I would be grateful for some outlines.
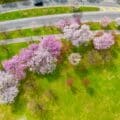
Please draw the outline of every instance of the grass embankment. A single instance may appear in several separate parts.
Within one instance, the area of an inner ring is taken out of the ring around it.
[[[0,0],[0,4],[4,4],[13,2],[24,1],[22,0]]]
[[[40,8],[36,8],[24,10],[15,11],[6,13],[1,13],[0,16],[0,21],[13,20],[23,18],[27,18],[39,16],[49,15],[58,14],[70,13],[77,12],[88,12],[95,11],[99,11],[99,8],[97,7],[89,7],[85,6],[87,7],[80,7],[75,10],[71,7],[54,7]]]
[[[106,27],[102,27],[100,22],[87,22],[87,23],[90,27],[91,30],[120,30],[120,26],[119,28],[116,24],[116,22],[112,21],[114,22],[112,22]]]
[[[45,26],[47,27],[42,27],[31,29],[24,29],[18,30],[7,32],[1,32],[0,35],[0,40],[12,39],[16,38],[20,38],[32,36],[44,35],[57,34],[61,34],[62,32],[61,30],[53,26]],[[120,30],[120,28],[117,27],[115,22],[112,22],[108,27],[104,28],[101,26],[99,22],[87,22],[89,23],[85,23],[89,25],[91,30]]]
[[[47,75],[43,77],[43,76],[31,73],[28,73],[27,78],[23,80],[20,86],[20,93],[17,97],[15,103],[8,105],[0,105],[0,120],[23,120],[21,119],[29,120],[115,120],[120,120],[120,104],[119,106],[120,96],[119,92],[120,90],[120,77],[119,73],[120,69],[120,36],[116,36],[116,45],[111,48],[112,49],[101,51],[95,51],[91,45],[81,47],[78,49],[71,48],[67,42],[65,42],[65,49],[64,47],[65,52],[62,54],[65,54],[61,62],[55,72],[51,75]],[[8,59],[11,56],[18,52],[20,48],[27,46],[27,43],[20,43],[18,44],[14,44],[5,46],[10,50],[9,56],[5,49],[0,47],[0,59],[2,60],[4,55],[4,59]],[[69,64],[67,57],[71,52],[79,52],[82,56],[82,60],[77,68]],[[66,81],[70,79],[74,80],[73,81],[73,87],[68,86]]]
[[[0,40],[2,40],[5,39],[3,40],[8,39],[18,38],[27,37],[34,36],[43,35],[58,34],[62,33],[58,28],[50,26],[46,27],[43,27],[31,29],[25,29],[12,31],[6,32],[1,32],[0,35]]]

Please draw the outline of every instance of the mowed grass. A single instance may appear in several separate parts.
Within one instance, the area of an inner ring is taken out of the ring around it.
[[[0,16],[0,21],[13,20],[15,19],[26,18],[41,16],[47,15],[60,14],[68,13],[79,12],[88,12],[95,11],[99,11],[99,9],[100,8],[96,7],[83,6],[76,9],[72,9],[74,8],[69,6],[67,7],[54,7],[40,8],[36,8],[24,10],[15,11],[6,13],[1,13]]]
[[[21,29],[13,31],[5,32],[0,32],[0,40],[12,39],[17,38],[29,37],[33,36],[37,36],[42,35],[40,36],[44,35],[57,34],[61,34],[62,33],[61,30],[56,27],[52,26],[42,26],[44,27],[35,28]]]
[[[22,0],[0,0],[0,4],[4,4],[13,2],[24,1]]]
[[[88,22],[86,23],[90,26],[91,30],[120,30],[120,27],[118,27],[115,21],[113,21],[106,27],[102,27],[100,22]]]
[[[22,29],[6,32],[0,32],[0,40],[5,40],[9,39],[22,38],[26,37],[39,36],[39,35],[41,36],[55,34],[62,34],[62,30],[61,30],[58,28],[54,26],[45,26],[41,27],[35,28]],[[92,31],[97,30],[120,30],[120,27],[117,27],[116,23],[114,21],[112,22],[105,28],[103,28],[99,22],[91,22],[83,23],[81,24],[86,24],[90,26],[90,28]]]
[[[44,76],[28,72],[26,80],[22,80],[19,88],[20,92],[16,99],[14,104],[8,105],[0,105],[0,119],[3,120],[120,120],[120,93],[119,95],[120,88],[120,73],[119,75],[120,67],[120,35],[116,35],[116,44],[111,49],[103,51],[95,51],[90,43],[88,46],[82,46],[78,49],[72,47],[69,43],[64,41],[64,47],[63,45],[64,52],[62,52],[62,57],[55,72],[53,74]],[[0,57],[1,61],[9,58],[16,53],[22,48],[26,47],[29,43],[20,43],[18,44],[14,44],[5,46],[11,53],[9,56],[7,52],[6,53],[4,48],[0,47]],[[82,59],[79,66],[75,67],[69,64],[67,57],[71,52],[78,52],[82,55]],[[72,88],[68,85],[67,80],[72,80],[73,82]]]

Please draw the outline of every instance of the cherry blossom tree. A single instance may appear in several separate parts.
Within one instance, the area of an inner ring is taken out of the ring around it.
[[[57,59],[54,57],[52,55],[49,51],[48,53],[48,50],[41,47],[34,53],[34,55],[30,61],[28,63],[28,67],[29,67],[31,71],[36,71],[34,72],[40,73],[44,75],[44,74],[48,74],[53,72],[55,70],[56,66]]]
[[[48,74],[53,72],[55,70],[57,62],[57,58],[60,54],[61,49],[62,47],[62,43],[57,39],[53,36],[48,36],[44,38],[43,38],[40,43],[37,51],[35,51],[33,56],[32,58],[27,64],[30,69],[30,70],[35,71],[44,75],[44,74]]]
[[[82,25],[80,29],[79,25],[75,24],[71,24],[70,26],[66,26],[63,31],[66,38],[70,40],[74,46],[78,46],[83,43],[87,42],[91,40],[93,36],[93,34],[88,25]]]
[[[106,27],[111,23],[111,19],[109,17],[105,16],[101,19],[101,23],[102,27]]]
[[[74,18],[69,19],[65,18],[58,21],[55,25],[59,28],[63,30],[64,28],[64,27],[72,25],[70,24],[75,24],[80,25],[81,21],[80,22],[80,18],[77,14],[77,16],[72,17]]]
[[[15,80],[13,75],[9,73],[4,71],[0,71],[0,102],[1,104],[10,103],[14,102],[14,98],[17,96],[18,92],[18,87],[17,89],[18,83],[19,82]]]
[[[16,79],[16,80],[20,80],[25,78],[26,74],[25,73],[26,65],[21,63],[20,58],[20,57],[16,55],[17,56],[15,56],[11,59],[7,60],[3,62],[3,67],[5,70],[6,71],[12,74],[13,74]]]
[[[111,47],[111,46],[115,44],[114,37],[111,33],[104,33],[102,36],[94,38],[93,42],[95,49],[101,50],[102,49],[107,49]]]
[[[59,41],[61,40],[59,40],[54,36],[47,36],[49,37],[44,37],[41,41],[40,46],[42,46],[42,48],[48,50],[48,52],[49,52],[55,57],[59,56],[60,55],[60,51],[62,46],[62,43]]]

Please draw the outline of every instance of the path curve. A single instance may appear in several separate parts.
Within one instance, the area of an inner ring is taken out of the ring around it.
[[[66,18],[71,18],[76,14],[74,13],[70,13],[72,14],[67,14],[51,15],[37,17],[27,18],[20,19],[7,21],[1,22],[0,23],[0,31],[7,31],[21,29],[37,27],[44,26],[49,26],[54,24],[61,19]],[[120,12],[103,12],[99,11],[101,12],[91,12],[77,13],[80,17],[82,22],[83,21],[98,21],[104,17],[102,16],[107,16],[111,18],[111,19],[115,19],[119,17],[120,17]]]

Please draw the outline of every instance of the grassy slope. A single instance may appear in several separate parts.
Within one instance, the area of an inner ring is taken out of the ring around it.
[[[0,0],[0,4],[10,3],[13,2],[22,1],[24,0]]]
[[[48,27],[41,27],[33,29],[30,29],[18,30],[7,32],[1,32],[0,35],[0,40],[10,39],[17,38],[27,37],[32,36],[45,35],[56,34],[60,34],[61,32],[58,28],[50,26]]]
[[[48,8],[37,8],[26,10],[22,10],[11,12],[0,14],[0,21],[11,20],[23,18],[27,18],[31,17],[40,16],[48,15],[59,14],[68,13],[72,13],[73,11],[72,7],[52,7]],[[91,11],[99,11],[99,8],[97,7],[80,7],[74,12],[84,12],[88,11],[86,12]]]
[[[94,52],[92,46],[80,47],[80,49],[70,49],[68,43],[66,43],[66,47],[64,48],[66,52],[65,54],[67,55],[73,51],[76,52],[76,51],[81,53],[83,57],[80,65],[76,68],[70,65],[67,60],[64,55],[64,62],[61,61],[55,73],[44,77],[40,75],[37,75],[29,73],[26,79],[22,81],[20,88],[20,93],[16,100],[14,104],[10,105],[0,106],[0,116],[1,120],[19,120],[23,119],[32,120],[120,120],[120,93],[119,95],[120,88],[120,75],[119,77],[120,65],[120,36],[116,37],[117,44],[111,48],[111,50],[100,52]],[[14,54],[16,49],[17,53],[20,48],[27,46],[27,43],[21,43],[19,44],[15,44],[6,46],[11,50],[11,55],[3,58],[6,53],[1,47],[0,49],[0,59],[8,58]],[[66,81],[68,79],[73,79],[74,83],[72,90],[67,86]],[[101,55],[110,58],[110,61],[103,63],[105,62],[101,59]],[[88,63],[90,58],[90,53],[92,54],[92,58],[90,61],[94,61],[92,63]],[[84,80],[87,79],[89,82],[88,86],[86,81]]]
[[[29,36],[44,35],[56,34],[60,34],[62,33],[61,30],[60,30],[57,28],[53,26],[47,26],[49,27],[45,26],[47,27],[42,27],[31,29],[18,30],[7,32],[1,32],[0,35],[0,40],[12,39],[17,38],[29,37]],[[102,27],[99,22],[87,22],[89,23],[85,23],[89,25],[91,30],[103,30],[101,29],[106,30],[120,30],[120,28],[117,28],[116,24],[117,23],[113,22],[106,28],[102,28]]]

